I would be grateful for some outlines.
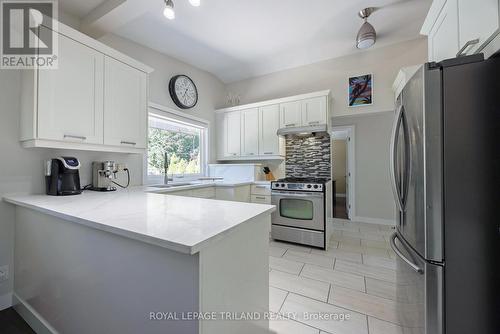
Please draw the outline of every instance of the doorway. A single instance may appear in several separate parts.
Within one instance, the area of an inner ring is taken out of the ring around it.
[[[354,215],[355,193],[354,182],[354,126],[343,126],[332,128],[332,178],[335,182],[334,210],[333,214],[334,218],[350,220]]]

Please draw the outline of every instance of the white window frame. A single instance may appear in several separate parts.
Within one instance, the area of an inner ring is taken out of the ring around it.
[[[173,174],[173,182],[187,182],[197,180],[201,177],[206,176],[208,172],[209,153],[209,143],[210,135],[209,131],[210,127],[210,122],[204,119],[196,117],[156,103],[149,103],[148,114],[148,135],[149,133],[149,117],[151,116],[164,119],[202,129],[200,140],[200,146],[201,150],[200,155],[200,165],[201,173],[195,174]],[[147,151],[144,155],[143,179],[145,185],[164,184],[164,175],[148,175],[148,156]]]

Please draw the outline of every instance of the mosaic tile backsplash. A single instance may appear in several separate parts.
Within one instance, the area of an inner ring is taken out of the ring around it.
[[[285,172],[287,177],[320,177],[331,178],[331,141],[329,135],[323,135],[304,138],[296,137],[286,137],[286,149]]]

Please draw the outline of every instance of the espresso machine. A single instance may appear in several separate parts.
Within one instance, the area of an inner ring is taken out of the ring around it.
[[[82,193],[80,182],[79,170],[81,165],[78,159],[73,157],[60,157],[46,161],[45,169],[46,189],[46,194],[53,196],[60,196],[77,195]]]
[[[117,190],[116,186],[123,188],[127,188],[130,183],[130,174],[128,169],[125,165],[117,163],[113,161],[105,161],[101,162],[92,162],[92,186],[87,189],[94,191],[109,192]],[[126,172],[128,181],[126,185],[119,184],[116,180],[118,172]]]

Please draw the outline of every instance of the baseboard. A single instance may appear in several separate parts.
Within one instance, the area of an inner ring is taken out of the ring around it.
[[[12,306],[12,303],[13,293],[8,293],[0,296],[0,311],[8,308]]]
[[[346,197],[346,193],[337,193],[336,192],[335,197],[345,198]]]
[[[353,222],[357,222],[373,224],[387,225],[391,226],[395,226],[396,224],[395,220],[366,217],[364,217],[356,216],[351,219]]]
[[[14,293],[12,298],[13,306],[17,312],[26,322],[32,328],[35,333],[40,334],[59,334],[44,318],[25,301],[19,297]]]

